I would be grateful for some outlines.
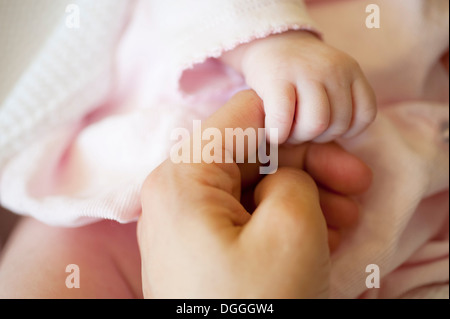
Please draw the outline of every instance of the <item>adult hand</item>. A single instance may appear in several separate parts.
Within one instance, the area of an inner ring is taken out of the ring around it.
[[[150,174],[142,189],[142,214],[138,223],[138,237],[141,253],[144,296],[158,298],[327,298],[329,278],[329,250],[326,218],[334,220],[331,226],[338,228],[355,218],[344,217],[344,223],[340,219],[340,211],[357,211],[356,205],[346,196],[365,190],[370,183],[370,170],[361,162],[333,144],[321,145],[305,145],[280,151],[280,166],[286,166],[260,180],[253,165],[219,164],[174,164],[169,159]],[[224,132],[225,128],[256,128],[264,126],[264,113],[261,101],[253,91],[245,91],[238,94],[207,121],[204,127],[215,127]],[[257,182],[253,190],[255,208],[251,215],[241,203],[241,187]],[[334,202],[332,211],[324,215],[322,207]],[[292,155],[283,160],[285,151]],[[313,178],[322,186],[320,192]],[[329,160],[329,155],[333,157],[333,165]]]

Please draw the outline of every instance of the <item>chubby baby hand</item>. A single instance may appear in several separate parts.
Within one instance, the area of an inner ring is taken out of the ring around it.
[[[290,31],[251,42],[226,53],[221,59],[243,73],[248,85],[262,98],[266,115],[265,128],[278,128],[278,138],[267,136],[272,143],[283,143],[287,141],[295,144],[310,141],[321,143],[329,142],[339,137],[349,138],[358,135],[373,121],[376,115],[376,103],[373,91],[356,61],[346,54],[326,44],[308,31]]]

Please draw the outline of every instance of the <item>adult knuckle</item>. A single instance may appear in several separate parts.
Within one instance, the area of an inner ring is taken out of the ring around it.
[[[287,182],[290,182],[289,189],[291,189],[296,195],[299,185],[303,185],[307,187],[315,187],[316,185],[313,179],[309,174],[302,170],[294,168],[288,167],[282,167],[278,170],[277,174]]]

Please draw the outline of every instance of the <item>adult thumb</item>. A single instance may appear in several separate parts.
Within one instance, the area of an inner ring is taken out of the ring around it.
[[[311,177],[304,171],[291,168],[281,168],[275,174],[266,176],[258,185],[255,191],[255,203],[257,207],[251,218],[242,231],[241,235],[252,250],[258,250],[256,256],[265,256],[261,263],[277,263],[272,271],[283,274],[280,279],[286,281],[284,285],[292,285],[292,293],[299,298],[324,298],[328,296],[330,262],[326,222],[320,207],[318,188]]]

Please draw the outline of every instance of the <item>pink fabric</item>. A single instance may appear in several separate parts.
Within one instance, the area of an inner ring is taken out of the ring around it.
[[[171,145],[169,132],[176,127],[191,127],[193,119],[202,119],[213,113],[235,92],[244,87],[243,78],[215,60],[225,50],[231,49],[240,43],[290,29],[321,30],[325,40],[355,57],[359,62],[375,89],[381,112],[373,126],[362,135],[349,141],[342,141],[342,145],[364,159],[373,169],[375,178],[373,187],[361,199],[362,215],[358,226],[347,234],[338,252],[333,257],[332,298],[382,298],[399,297],[419,287],[448,283],[448,197],[449,169],[448,144],[444,140],[442,127],[448,124],[448,72],[439,61],[448,49],[448,1],[442,0],[393,0],[310,1],[308,9],[313,21],[306,14],[301,1],[291,0],[238,1],[204,0],[195,2],[178,0],[179,7],[167,1],[139,1],[124,34],[118,32],[119,46],[110,54],[115,56],[113,86],[100,103],[92,104],[84,114],[53,126],[51,131],[41,134],[8,161],[1,170],[0,195],[2,204],[18,213],[31,215],[49,224],[76,226],[104,218],[125,222],[135,221],[140,212],[139,189],[147,174],[167,157]],[[380,29],[367,29],[364,24],[367,4],[379,4],[382,16]],[[381,288],[368,290],[365,285],[368,264],[378,264],[382,277]]]
[[[20,145],[15,157],[5,164],[1,172],[0,196],[2,204],[15,212],[32,216],[52,225],[77,226],[103,218],[126,222],[135,221],[140,212],[139,192],[143,180],[169,153],[171,129],[182,126],[191,127],[192,119],[205,117],[222,105],[230,95],[229,91],[243,85],[242,78],[212,60],[224,51],[251,40],[291,29],[312,29],[312,22],[307,15],[302,1],[292,0],[231,1],[213,0],[201,0],[195,1],[177,0],[173,1],[139,1],[131,16],[123,18],[131,6],[125,7],[116,14],[118,19],[115,24],[120,26],[129,20],[125,32],[103,23],[105,19],[94,16],[91,22],[94,26],[84,24],[77,32],[82,39],[78,44],[63,23],[55,33],[50,35],[48,43],[54,43],[57,37],[60,47],[46,46],[41,53],[46,59],[37,59],[3,108],[10,112],[15,125],[13,137],[21,137],[21,122],[16,118],[27,118],[31,124],[27,126],[30,143],[24,144],[22,138],[10,138],[5,145]],[[45,89],[42,77],[53,77],[56,83],[63,74],[70,75],[73,69],[95,70],[109,60],[113,60],[109,69],[103,71],[109,78],[100,77],[94,74],[83,83],[85,88],[74,90],[70,84],[47,94],[48,101],[39,100]],[[74,64],[81,52],[71,57],[72,47],[90,48],[96,46],[92,51],[100,51],[107,56]],[[25,114],[31,107],[18,113],[24,96],[41,103],[32,107],[43,110],[50,104],[54,112],[35,114]],[[114,47],[91,39],[94,31],[101,26],[110,43],[119,43]],[[103,7],[91,8],[92,2],[79,0],[80,12],[102,12]],[[40,117],[57,119],[53,121],[32,121]],[[191,91],[204,87],[203,92],[194,96]],[[188,72],[195,64],[200,66],[198,72]],[[57,52],[65,52],[69,59],[61,59]],[[93,103],[86,103],[86,97],[92,97]],[[0,162],[6,151],[0,152]],[[203,76],[213,74],[208,80]],[[187,74],[181,79],[184,70]],[[44,86],[41,91],[35,89]]]
[[[326,41],[355,57],[360,64],[376,92],[380,113],[374,125],[361,136],[342,144],[366,161],[372,168],[375,174],[374,184],[371,190],[361,198],[361,204],[364,209],[358,227],[349,233],[342,247],[333,257],[332,296],[339,298],[352,298],[358,296],[366,298],[389,298],[398,297],[417,287],[437,284],[448,283],[449,269],[448,261],[449,243],[448,219],[449,151],[445,137],[444,127],[448,130],[449,110],[448,100],[449,84],[448,72],[441,62],[441,57],[448,51],[449,1],[398,1],[380,0],[376,1],[329,1],[311,5],[309,11],[323,33]],[[381,19],[380,29],[368,29],[362,26],[365,20],[365,7],[373,2],[380,7]],[[380,289],[367,289],[365,285],[365,267],[370,264],[378,264],[382,278]]]

